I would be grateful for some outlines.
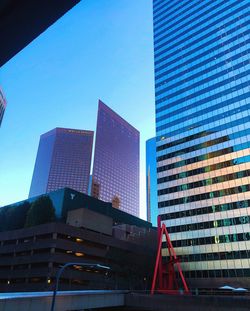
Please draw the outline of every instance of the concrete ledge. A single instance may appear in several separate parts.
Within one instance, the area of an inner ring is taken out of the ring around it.
[[[117,310],[123,310],[123,306],[139,310],[164,311],[214,311],[248,311],[250,303],[250,296],[185,296],[157,295],[152,296],[148,294],[130,293],[127,291],[97,291],[62,291],[57,294],[55,311],[65,311],[89,309],[102,308],[108,307],[109,308],[117,307]],[[12,293],[0,294],[0,311],[45,311],[50,310],[52,299],[52,292],[28,292],[24,293]]]
[[[124,298],[126,291],[70,291],[68,292],[59,292],[57,298],[56,297],[55,311],[65,311],[85,309],[107,307],[117,307],[124,306],[125,298]],[[4,294],[0,295],[0,311],[45,311],[50,310],[52,299],[52,292],[42,292],[40,293],[22,293]]]
[[[157,295],[149,295],[134,293],[130,293],[125,296],[125,305],[129,307],[141,309],[145,310],[160,311],[202,311],[214,311],[212,310],[221,311],[226,311],[230,310],[235,311],[249,311],[250,301],[250,296],[236,296],[232,297],[224,296],[185,296]]]

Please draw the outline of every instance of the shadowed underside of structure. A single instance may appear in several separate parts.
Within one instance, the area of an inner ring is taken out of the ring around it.
[[[0,57],[0,66],[3,65],[50,26],[81,0],[7,0],[0,0],[0,38],[1,42]]]

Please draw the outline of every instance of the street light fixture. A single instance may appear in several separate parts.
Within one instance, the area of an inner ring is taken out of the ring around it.
[[[56,280],[55,287],[53,292],[53,296],[51,308],[51,311],[54,311],[55,303],[56,296],[58,289],[60,278],[63,272],[67,267],[76,265],[79,266],[90,267],[97,268],[101,269],[110,270],[110,267],[98,264],[82,263],[76,262],[78,263],[72,262],[71,263],[67,263],[62,266],[58,271],[56,275]]]

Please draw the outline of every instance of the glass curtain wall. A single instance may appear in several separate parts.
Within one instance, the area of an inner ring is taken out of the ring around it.
[[[156,109],[157,158],[158,211],[167,227],[177,253],[181,259],[185,276],[193,280],[193,285],[199,278],[200,284],[223,285],[224,278],[233,283],[240,280],[242,286],[249,286],[250,268],[250,225],[250,104],[249,81],[250,66],[249,61],[250,24],[249,20],[250,2],[246,0],[237,1],[211,0],[200,1],[194,0],[154,0],[153,5]]]

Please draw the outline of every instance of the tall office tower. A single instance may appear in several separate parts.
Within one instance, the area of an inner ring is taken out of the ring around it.
[[[189,279],[190,284],[204,286],[217,286],[225,283],[246,286],[250,285],[250,225],[250,134],[249,53],[250,33],[249,16],[250,4],[249,0],[236,1],[210,0],[201,1],[193,0],[155,0],[153,5],[154,17],[155,88],[156,94],[157,160],[158,182],[158,208],[162,221],[166,224],[177,253],[181,257],[184,273]]]
[[[0,90],[0,127],[2,122],[2,121],[5,110],[6,108],[6,104],[7,106],[6,100],[1,89]]]
[[[155,226],[157,226],[158,207],[157,202],[157,178],[156,157],[156,139],[155,137],[146,141],[146,188],[147,210],[147,220],[153,224]]]
[[[140,133],[132,126],[107,106],[103,102],[99,101],[97,124],[94,161],[92,179],[92,196],[108,202],[112,202],[113,207],[118,208],[135,216],[139,216],[139,151]]]
[[[87,194],[88,190],[93,140],[93,131],[60,128],[56,128],[42,135],[41,134],[37,155],[29,196],[31,197],[50,192],[61,188],[68,187],[83,193]]]

